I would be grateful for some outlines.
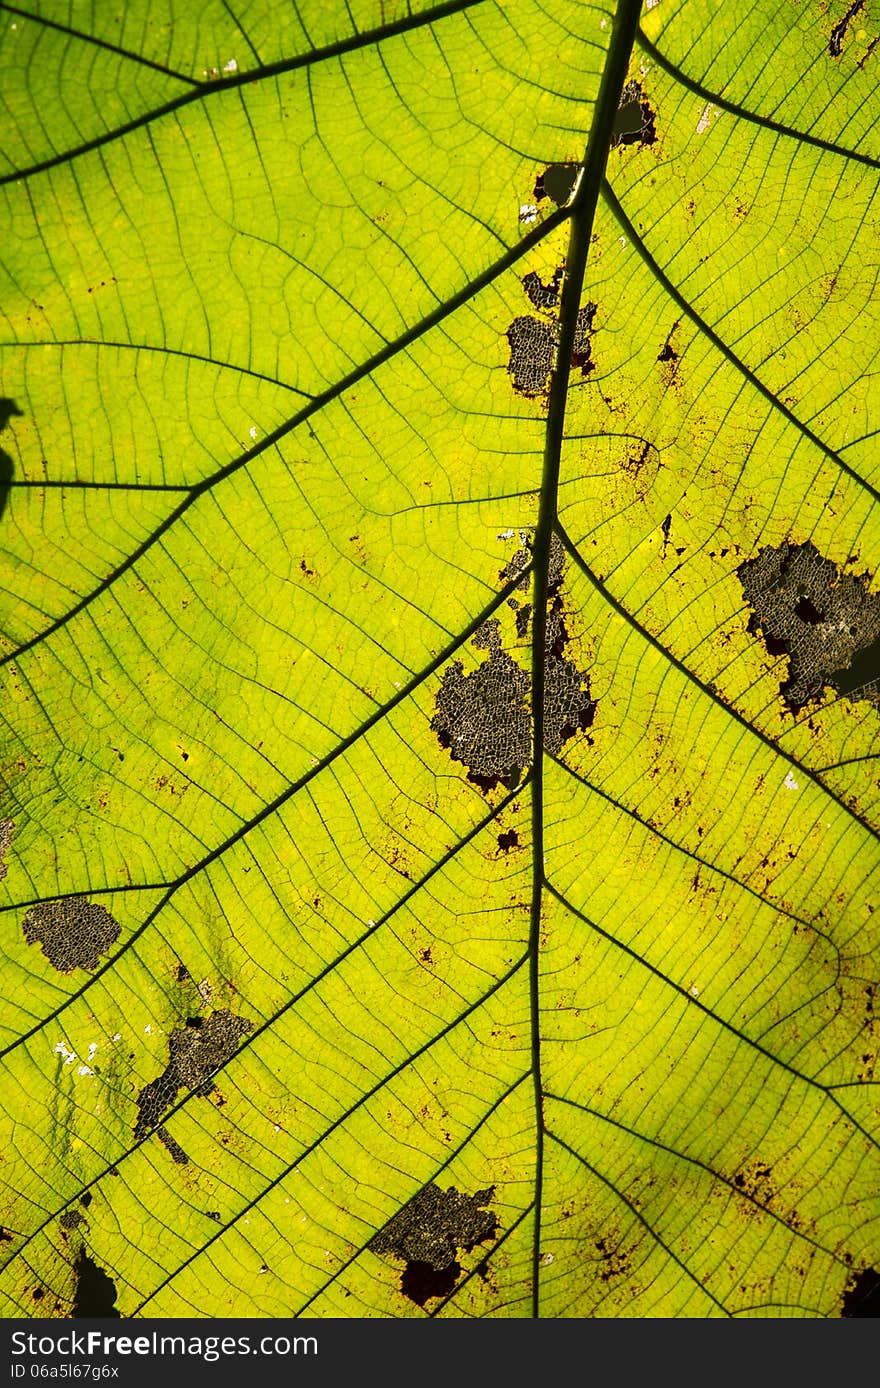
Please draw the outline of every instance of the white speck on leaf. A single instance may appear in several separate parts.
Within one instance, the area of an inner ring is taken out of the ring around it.
[[[76,1052],[68,1049],[64,1042],[58,1041],[53,1049],[54,1053],[62,1055],[66,1064],[72,1063],[76,1058]]]
[[[80,1065],[77,1070],[77,1074],[83,1077],[93,1075],[94,1071],[87,1065]]]
[[[248,431],[249,435],[252,440],[256,440],[258,431],[256,426],[252,425]]]
[[[233,74],[238,71],[238,66],[236,58],[231,58],[223,67],[224,73]]]
[[[151,1025],[147,1024],[144,1029],[146,1035],[151,1035],[152,1031]]]
[[[521,224],[530,224],[537,220],[538,210],[535,205],[527,204],[520,207],[518,219]]]
[[[704,134],[711,124],[714,113],[714,108],[711,104],[707,104],[704,108],[696,127],[696,134]]]
[[[551,1265],[554,1261],[554,1255],[551,1253],[547,1253],[542,1256],[541,1261],[543,1266],[547,1266]]]
[[[799,789],[799,784],[796,780],[793,772],[789,770],[784,780],[784,784],[788,789],[793,790]]]

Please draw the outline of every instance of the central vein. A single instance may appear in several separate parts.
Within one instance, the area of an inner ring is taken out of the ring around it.
[[[534,613],[532,642],[533,698],[533,780],[532,784],[533,872],[529,947],[532,1068],[536,1111],[536,1196],[532,1272],[532,1316],[538,1317],[544,1133],[541,1063],[539,954],[544,873],[543,755],[545,660],[545,641],[551,540],[557,519],[558,486],[571,358],[594,219],[617,112],[638,24],[642,0],[618,0],[609,47],[580,176],[569,206],[570,234],[561,298],[557,355],[551,379],[538,518],[534,540]]]

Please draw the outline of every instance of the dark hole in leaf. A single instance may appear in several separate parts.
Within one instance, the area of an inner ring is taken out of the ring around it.
[[[559,323],[555,312],[559,304],[564,267],[560,266],[546,283],[534,272],[529,272],[522,280],[523,288],[532,305],[550,317],[546,322],[531,316],[515,318],[507,332],[510,355],[507,370],[512,375],[514,389],[525,396],[539,395],[544,391],[554,366],[559,338]],[[572,346],[571,365],[586,375],[593,370],[590,335],[597,306],[588,302],[578,311]]]
[[[588,303],[579,310],[576,321],[571,360],[572,367],[580,369],[584,376],[594,369],[594,364],[592,360],[590,334],[596,310],[596,304]]]
[[[522,283],[523,288],[534,307],[546,311],[557,307],[559,302],[559,295],[565,267],[559,266],[550,280],[544,283],[535,272],[530,272],[523,278]]]
[[[531,760],[531,717],[525,700],[531,684],[530,677],[501,648],[497,619],[484,624],[474,639],[474,645],[489,650],[489,659],[467,676],[460,661],[456,661],[445,671],[436,702],[436,712],[430,726],[451,756],[469,767],[469,778],[485,789],[492,789],[502,782],[513,787],[518,782],[522,768]]]
[[[810,701],[821,698],[823,687],[829,684],[850,700],[867,699],[880,706],[880,595],[869,592],[866,578],[842,574],[833,562],[825,558],[811,542],[795,545],[785,542],[778,547],[764,546],[755,558],[740,565],[737,571],[745,598],[753,609],[747,629],[753,633],[760,631],[769,654],[789,656],[789,677],[779,687],[788,708],[797,710]]]
[[[519,639],[523,639],[528,633],[532,608],[531,603],[525,603],[517,612],[515,623],[516,634]]]
[[[835,58],[840,56],[849,25],[852,20],[864,7],[864,0],[854,0],[843,18],[832,28],[829,41],[829,54]]]
[[[41,1287],[35,1287],[32,1292],[32,1296],[33,1300],[37,1301],[41,1300],[45,1293],[45,1288]]]
[[[120,1314],[115,1308],[117,1290],[113,1281],[92,1259],[83,1248],[80,1253],[74,1269],[77,1280],[73,1306],[70,1314],[71,1318],[119,1318]]]
[[[88,1190],[80,1196],[80,1203],[84,1208],[88,1208],[92,1204],[93,1196]]]
[[[875,689],[874,697],[877,701],[876,687],[880,685],[880,638],[872,644],[861,651],[852,661],[849,670],[836,672],[831,681],[840,694],[846,697],[859,696],[857,691]],[[856,630],[851,629],[849,634],[854,635]],[[865,693],[860,697],[868,697]]]
[[[842,1318],[880,1318],[880,1269],[866,1268],[852,1276],[844,1293],[841,1314]]]
[[[559,207],[567,202],[574,186],[580,165],[574,163],[569,164],[551,164],[536,180],[533,195],[537,203],[546,196]]]
[[[458,1251],[469,1251],[481,1242],[494,1237],[498,1224],[496,1216],[486,1208],[494,1193],[494,1186],[467,1196],[453,1188],[443,1191],[433,1181],[416,1193],[370,1241],[369,1247],[378,1254],[389,1253],[406,1261],[400,1285],[402,1293],[421,1306],[430,1298],[447,1295],[453,1288],[462,1269],[457,1257]]]
[[[807,596],[802,596],[795,605],[795,612],[802,621],[808,624],[813,625],[817,624],[823,620],[823,616]]]
[[[454,1261],[445,1268],[438,1271],[427,1262],[417,1260],[408,1262],[401,1276],[401,1290],[405,1296],[423,1308],[429,1299],[445,1297],[451,1292],[461,1271],[461,1265]]]
[[[499,847],[506,852],[519,845],[519,838],[516,830],[508,830],[499,834],[497,839]]]
[[[176,971],[176,978],[178,982],[184,982],[190,979],[190,974],[186,966],[182,962],[178,964]]]
[[[77,967],[93,971],[120,935],[120,925],[103,905],[90,902],[81,894],[62,900],[34,905],[25,913],[22,926],[27,943],[39,942],[49,962],[60,972],[70,972]]]
[[[623,89],[612,132],[612,146],[640,144],[645,145],[653,144],[656,140],[655,114],[649,104],[639,83],[634,80],[626,84]]]
[[[544,323],[530,316],[520,316],[513,321],[506,332],[510,349],[510,357],[507,369],[513,378],[513,388],[528,397],[542,394],[553,367],[558,337],[558,329],[555,323]]]

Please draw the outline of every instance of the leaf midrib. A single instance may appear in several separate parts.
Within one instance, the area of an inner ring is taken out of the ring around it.
[[[540,1284],[544,1122],[541,1060],[540,947],[544,885],[544,838],[543,783],[546,628],[551,541],[558,522],[558,499],[561,458],[572,355],[593,226],[617,113],[638,26],[642,0],[619,0],[615,16],[584,158],[572,198],[565,208],[570,220],[570,233],[560,303],[556,358],[550,383],[539,507],[533,546],[532,695],[533,770],[532,791],[532,883],[529,949],[529,987],[532,1066],[535,1107],[535,1212],[532,1253],[532,1318],[540,1317]]]

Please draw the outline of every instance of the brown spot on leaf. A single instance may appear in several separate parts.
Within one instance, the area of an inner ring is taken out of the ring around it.
[[[190,1019],[185,1027],[173,1029],[169,1037],[169,1062],[162,1074],[141,1089],[138,1099],[138,1116],[134,1131],[135,1138],[141,1139],[156,1128],[162,1116],[174,1102],[180,1089],[187,1088],[203,1096],[211,1093],[213,1076],[234,1054],[244,1036],[254,1028],[252,1022],[224,1009],[213,1012],[205,1019],[200,1018]]]
[[[595,1246],[601,1260],[599,1275],[602,1281],[607,1283],[627,1275],[631,1272],[631,1262],[625,1251],[621,1251],[620,1246],[614,1246],[611,1241],[603,1237],[596,1242]]]
[[[499,834],[497,839],[499,847],[506,853],[512,849],[519,846],[519,837],[516,830],[508,830]]]
[[[823,687],[829,684],[851,701],[869,700],[880,707],[880,595],[870,593],[865,577],[844,575],[809,542],[797,546],[784,542],[778,547],[765,546],[754,559],[744,562],[737,570],[744,596],[753,610],[747,627],[751,633],[761,631],[768,654],[789,656],[789,678],[780,684],[780,692],[789,708],[796,711],[811,700],[821,699]]]
[[[446,1296],[451,1291],[461,1270],[457,1255],[494,1236],[498,1225],[497,1217],[486,1208],[494,1193],[494,1187],[479,1191],[472,1196],[464,1195],[453,1188],[443,1191],[432,1181],[408,1201],[370,1241],[369,1246],[376,1254],[390,1253],[406,1262],[401,1281],[401,1290],[405,1296],[422,1306],[431,1298]]]
[[[754,1203],[765,1206],[773,1199],[775,1192],[772,1180],[772,1167],[764,1162],[755,1161],[738,1170],[733,1178],[733,1185]]]
[[[92,970],[98,967],[101,956],[107,953],[120,934],[120,926],[111,914],[100,904],[89,902],[84,895],[77,896],[33,906],[26,912],[22,926],[27,943],[39,942],[47,958],[54,968],[62,972],[70,972],[76,968]]]
[[[63,1212],[59,1219],[59,1224],[62,1229],[68,1230],[72,1230],[78,1227],[84,1220],[84,1216],[80,1211],[73,1209],[68,1209]]]

